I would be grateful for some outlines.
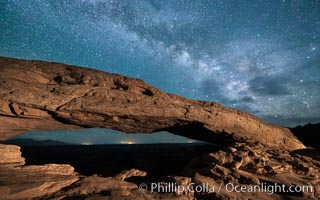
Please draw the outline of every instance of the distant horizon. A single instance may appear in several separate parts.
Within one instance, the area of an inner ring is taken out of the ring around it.
[[[166,132],[160,132],[148,134],[138,133],[133,133],[129,134],[114,130],[109,129],[97,128],[87,128],[89,129],[69,130],[62,130],[40,131],[41,130],[33,131],[29,131],[23,134],[16,137],[12,138],[8,141],[16,139],[32,139],[36,141],[43,141],[48,140],[66,143],[71,144],[92,145],[105,144],[168,144],[170,143],[175,144],[182,143],[180,144],[204,142],[192,139]]]
[[[28,131],[20,135],[9,139],[7,142],[10,143],[10,141],[19,140],[26,140],[30,139],[36,142],[47,141],[59,142],[68,144],[73,145],[110,145],[115,144],[119,145],[123,144],[127,145],[140,144],[184,144],[209,143],[205,141],[191,139],[186,137],[163,131],[162,132],[146,133],[126,133],[119,131],[110,129],[100,128],[82,128],[84,129],[72,130],[44,130]],[[298,125],[294,127],[309,125],[307,124],[319,124],[317,123],[307,123],[305,124]],[[293,127],[284,127],[287,128],[295,128]]]
[[[102,144],[104,143],[97,144],[93,143],[89,144],[81,143],[66,143],[54,140],[44,140],[24,139],[14,138],[16,139],[12,139],[2,142],[4,141],[0,142],[0,144],[17,145],[21,147],[26,146],[112,146],[112,145],[116,146],[120,146],[145,145],[210,145],[217,146],[217,144],[203,141],[199,141],[190,143],[144,143],[134,143],[130,144],[122,143],[110,143]],[[26,143],[29,142],[31,141],[34,143]]]

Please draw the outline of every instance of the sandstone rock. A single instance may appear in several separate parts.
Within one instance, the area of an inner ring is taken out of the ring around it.
[[[145,191],[139,190],[136,184],[122,181],[133,176],[146,176],[146,172],[135,169],[127,170],[115,176],[117,178],[109,177],[106,178],[95,175],[87,177],[81,176],[75,172],[73,167],[67,164],[56,164],[34,165],[24,165],[24,158],[21,156],[20,147],[13,145],[4,145],[0,144],[0,190],[0,200],[14,200],[37,199],[54,199],[54,200],[67,198],[76,199],[133,199],[131,200],[141,199],[170,199],[175,200],[193,199],[189,196],[185,195],[179,195],[172,193],[164,194],[160,194],[156,192]],[[174,177],[175,180],[181,184],[191,180],[190,178]]]
[[[44,196],[49,195],[58,191],[65,187],[70,185],[75,182],[79,179],[72,166],[68,165],[51,164],[43,165],[24,166],[24,159],[25,158],[21,157],[20,147],[13,145],[4,145],[0,144],[0,192],[2,200],[10,200],[27,199],[38,198]]]
[[[316,160],[309,156],[307,150],[290,152],[282,149],[276,149],[257,144],[247,143],[236,143],[233,145],[222,149],[216,152],[209,153],[194,159],[184,170],[180,175],[163,177],[161,180],[152,180],[146,184],[150,187],[150,182],[159,182],[164,186],[169,183],[173,183],[186,188],[191,184],[190,190],[185,190],[179,194],[175,191],[168,193],[162,193],[140,190],[137,184],[118,179],[125,179],[133,175],[146,175],[143,171],[135,169],[128,170],[113,177],[100,177],[96,175],[87,177],[78,175],[70,165],[58,164],[34,165],[26,166],[4,165],[0,164],[0,187],[1,199],[55,199],[53,200],[62,199],[126,199],[131,200],[138,199],[166,199],[170,200],[175,199],[268,199],[320,199],[320,161]],[[271,194],[267,191],[259,192],[229,192],[231,184],[234,186],[245,186],[247,187],[261,185],[265,187],[275,185],[273,184],[284,185],[287,190],[289,186],[295,185],[300,186],[312,186],[312,191],[298,192],[292,193],[288,192]],[[7,145],[8,147],[1,146],[2,149],[10,149],[20,156],[19,148],[12,145]]]
[[[171,192],[179,196],[187,196],[191,198],[194,197],[194,193],[193,189],[192,180],[190,177],[182,176],[168,176],[162,178],[160,184],[161,182],[161,185],[171,189],[175,187],[178,188],[178,187],[180,188],[173,191]]]
[[[228,147],[216,152],[210,153],[194,159],[185,169],[183,175],[189,176],[199,184],[209,183],[218,189],[222,185],[223,189],[219,192],[195,193],[195,197],[202,199],[208,198],[227,199],[306,199],[320,199],[320,183],[319,179],[320,175],[320,161],[312,159],[312,155],[308,156],[307,151],[302,151],[303,155],[299,155],[300,151],[290,152],[286,150],[276,149],[248,143],[237,143],[230,147]],[[307,189],[303,192],[292,192],[276,193],[271,195],[266,192],[244,192],[240,193],[227,191],[225,187],[228,184],[250,187],[248,186],[257,185],[272,186],[276,184],[285,185],[286,190],[291,186],[311,186],[312,188]],[[230,155],[230,148],[231,148],[233,153]]]
[[[157,131],[166,131],[195,139],[218,143],[223,145],[238,141],[259,142],[268,146],[278,147],[290,150],[300,149],[305,147],[288,129],[267,124],[254,116],[238,110],[224,107],[216,103],[192,100],[165,93],[147,84],[141,80],[94,70],[56,63],[36,61],[29,61],[0,57],[0,139],[4,140],[29,130],[70,129],[85,127],[102,127],[114,129],[130,133],[149,133]]]
[[[82,195],[86,195],[96,193],[101,193],[102,191],[109,192],[114,191],[112,192],[119,191],[129,191],[137,188],[137,185],[135,184],[123,181],[109,177],[107,178],[96,176],[88,176],[90,177],[85,177],[76,183],[73,187],[73,188],[69,189],[67,193],[69,196]]]
[[[138,170],[139,169],[129,169],[131,170],[126,170],[116,175],[115,178],[123,181],[126,179],[131,178],[129,177],[134,177],[138,176],[143,177],[147,175],[147,172]]]
[[[190,200],[194,198],[187,196],[166,193],[168,194],[161,194],[154,192],[139,190],[137,185],[135,184],[123,181],[110,177],[105,178],[97,176],[89,176],[81,179],[65,190],[62,190],[54,195],[47,198],[52,199],[62,199],[67,198],[74,199],[86,199],[97,200],[101,199],[106,200],[106,199],[115,200],[119,199],[120,200],[126,199],[127,200],[148,200],[159,199],[182,200]]]
[[[19,146],[11,145],[6,145],[0,144],[0,166],[5,167],[5,166],[10,167],[18,166],[20,165],[24,165],[25,161],[25,160],[21,155],[20,147]]]
[[[15,168],[19,168],[23,170],[32,171],[40,171],[43,173],[47,174],[68,175],[75,175],[74,169],[71,165],[67,164],[47,164],[43,165],[36,165],[20,166]]]
[[[38,198],[44,196],[49,195],[58,191],[65,187],[70,185],[78,180],[78,177],[75,175],[66,175],[48,174],[40,170],[31,170],[16,168],[4,168],[0,167],[0,191],[2,200],[12,200],[27,199]]]

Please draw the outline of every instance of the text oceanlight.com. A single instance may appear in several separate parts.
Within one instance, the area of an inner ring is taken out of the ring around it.
[[[310,185],[305,185],[301,186],[297,185],[289,185],[275,183],[269,184],[263,182],[258,185],[245,185],[229,183],[226,184],[222,183],[217,186],[210,185],[206,183],[200,184],[191,183],[187,185],[180,185],[176,183],[165,183],[152,183],[148,185],[144,183],[140,184],[139,189],[143,191],[148,190],[152,192],[163,193],[175,193],[180,194],[197,192],[206,193],[214,193],[214,192],[218,193],[224,191],[228,192],[245,193],[250,193],[259,192],[271,194],[278,193],[296,193],[305,192],[309,193],[313,192],[313,187]]]

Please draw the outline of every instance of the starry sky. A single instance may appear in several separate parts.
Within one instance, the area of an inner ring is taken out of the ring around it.
[[[286,126],[294,126],[310,122],[320,122],[320,0],[237,0],[109,0],[30,0],[26,1],[16,0],[0,0],[0,56],[54,61],[88,67],[141,79],[167,92],[194,99],[214,101],[226,106],[249,112],[271,123]]]

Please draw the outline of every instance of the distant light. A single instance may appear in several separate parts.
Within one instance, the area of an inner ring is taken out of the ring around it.
[[[85,142],[80,144],[84,145],[92,145],[92,143],[90,142]]]
[[[119,143],[124,144],[135,144],[135,142],[133,141],[122,141]]]

